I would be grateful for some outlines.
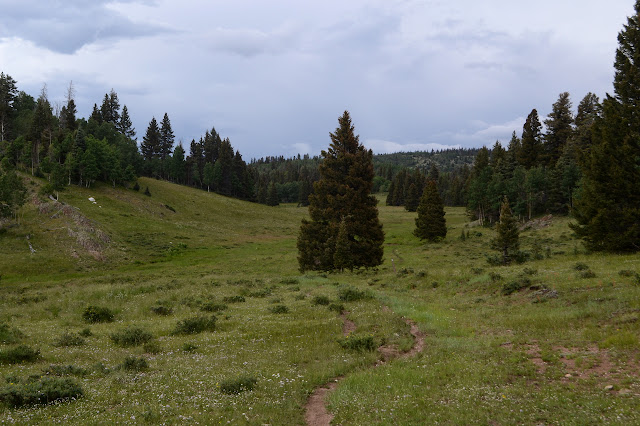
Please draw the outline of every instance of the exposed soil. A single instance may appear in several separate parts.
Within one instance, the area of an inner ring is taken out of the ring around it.
[[[309,398],[305,407],[305,421],[308,426],[329,426],[334,416],[327,409],[325,402],[326,395],[337,388],[338,382],[344,377],[338,377],[333,379],[328,383],[316,389]],[[409,351],[402,353],[397,347],[384,345],[378,348],[382,356],[382,360],[376,363],[374,367],[381,365],[393,358],[409,358],[414,356],[423,350],[425,346],[425,342],[424,333],[420,331],[416,323],[408,318],[404,320],[410,327],[410,332],[414,338],[414,343],[412,347]],[[348,312],[344,312],[341,316],[343,320],[343,335],[345,336],[355,331],[356,327],[355,323],[347,318]],[[382,309],[389,309],[385,307]]]

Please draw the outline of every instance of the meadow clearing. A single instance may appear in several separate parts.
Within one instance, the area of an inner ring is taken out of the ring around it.
[[[7,402],[0,407],[0,422],[99,424],[115,423],[272,424],[304,424],[304,406],[310,394],[333,378],[345,376],[326,400],[337,424],[640,424],[640,256],[587,253],[568,227],[569,218],[554,218],[521,232],[521,248],[531,254],[530,261],[510,266],[490,266],[486,259],[494,230],[469,226],[463,208],[447,208],[448,235],[442,243],[424,244],[412,235],[415,213],[378,203],[385,234],[385,263],[377,270],[336,273],[299,273],[295,239],[306,209],[290,205],[267,207],[142,177],[139,184],[152,194],[101,185],[92,189],[72,187],[60,194],[61,204],[46,199],[24,207],[20,225],[0,233],[0,393]],[[415,321],[425,335],[425,350],[410,358],[393,360],[372,369],[381,354],[374,348],[386,344],[407,352],[414,342],[404,317]],[[19,399],[37,386],[76,390],[78,397],[49,404],[21,404]],[[347,339],[342,334],[343,316],[357,325]],[[41,182],[34,180],[28,186],[36,191]]]

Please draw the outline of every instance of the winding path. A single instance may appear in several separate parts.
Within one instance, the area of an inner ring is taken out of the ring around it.
[[[309,398],[305,407],[305,421],[308,426],[329,426],[334,416],[327,409],[325,402],[326,395],[337,388],[338,382],[344,378],[344,375],[333,379],[326,384],[316,389]],[[405,319],[405,321],[410,327],[410,332],[414,339],[414,343],[411,349],[404,353],[400,353],[397,348],[389,346],[382,346],[377,349],[382,355],[382,359],[375,364],[374,367],[381,365],[394,358],[410,358],[421,352],[425,346],[425,341],[424,334],[413,320]],[[343,320],[343,335],[347,335],[356,329],[355,323],[347,318],[348,312],[344,312],[341,316]]]

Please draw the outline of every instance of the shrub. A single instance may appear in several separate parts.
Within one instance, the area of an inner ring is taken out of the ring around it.
[[[89,327],[85,328],[78,333],[80,337],[89,337],[93,335]]]
[[[371,351],[375,350],[377,346],[373,336],[369,335],[361,336],[356,336],[349,334],[344,338],[339,340],[339,343],[342,348],[345,349],[357,351]]]
[[[0,343],[9,344],[17,343],[25,335],[21,331],[14,327],[10,327],[10,326],[4,323],[0,323]]]
[[[192,343],[188,342],[187,342],[182,345],[182,350],[186,352],[191,352],[195,351],[198,347]]]
[[[58,339],[54,341],[53,345],[57,347],[80,346],[85,344],[85,340],[77,334],[71,333],[63,333]]]
[[[289,308],[285,305],[278,304],[280,305],[276,305],[269,308],[269,310],[271,313],[278,314],[288,313],[289,312]]]
[[[143,349],[145,353],[153,354],[157,354],[162,352],[162,348],[158,342],[152,340],[152,341],[148,342],[144,344]]]
[[[47,369],[43,370],[45,375],[62,376],[66,375],[83,376],[89,374],[89,371],[83,368],[72,365],[50,365]]]
[[[153,337],[151,333],[139,327],[128,327],[110,335],[111,340],[116,344],[124,347],[137,346],[141,345],[150,341]]]
[[[578,262],[573,266],[574,270],[579,271],[589,270],[589,266],[586,264],[582,262]]]
[[[634,271],[630,270],[620,270],[618,274],[622,277],[632,277],[636,274]]]
[[[526,275],[535,275],[538,273],[537,269],[536,269],[525,267],[523,270],[523,274]]]
[[[221,303],[210,302],[206,302],[208,303],[203,304],[200,309],[203,311],[208,312],[219,312],[227,309],[229,307],[225,304]]]
[[[85,321],[89,323],[95,323],[112,322],[114,319],[114,314],[111,310],[107,308],[90,305],[83,312],[82,316]]]
[[[81,397],[83,394],[82,388],[73,380],[68,378],[50,377],[42,377],[44,378],[33,379],[11,383],[0,390],[0,402],[11,407],[19,407],[38,404],[47,404],[55,401]]]
[[[231,296],[225,297],[223,298],[223,302],[228,303],[240,303],[245,302],[245,298],[244,297],[240,295],[235,295],[237,296]]]
[[[216,322],[217,318],[213,315],[208,317],[202,316],[194,317],[185,319],[178,322],[172,333],[172,334],[176,335],[181,334],[195,334],[206,331],[215,331]]]
[[[148,187],[148,185],[145,189],[144,194],[145,195],[150,197],[151,195],[150,191]]]
[[[145,358],[139,357],[135,357],[127,356],[124,361],[119,367],[126,371],[132,371],[136,372],[141,371],[148,369],[149,366]]]
[[[354,288],[350,287],[344,287],[338,290],[338,297],[341,301],[346,302],[352,302],[370,298],[370,297],[366,292],[358,290]]]
[[[244,376],[236,379],[232,379],[226,380],[220,383],[219,387],[221,392],[229,395],[238,394],[245,391],[252,391],[257,383],[257,379],[253,377]]]
[[[340,314],[345,311],[345,308],[343,304],[333,303],[331,303],[328,307],[328,308],[330,311],[334,311]]]
[[[154,314],[163,316],[167,316],[173,313],[173,308],[162,305],[157,305],[159,306],[155,306],[151,307],[151,310]]]
[[[28,346],[24,345],[21,345],[16,347],[0,351],[0,364],[16,364],[26,362],[35,362],[41,358],[39,350],[35,350]]]
[[[312,304],[315,305],[328,305],[330,304],[330,300],[327,296],[321,295],[319,296],[315,296],[312,301]]]
[[[489,275],[491,281],[496,282],[502,280],[502,276],[498,273],[494,272],[490,272]]]
[[[501,293],[504,295],[510,295],[523,289],[528,288],[531,284],[530,278],[525,277],[521,277],[520,279],[512,281],[505,283],[502,287]]]
[[[271,295],[272,292],[270,288],[267,287],[257,291],[249,293],[249,297],[263,298],[267,296]]]
[[[280,281],[281,284],[298,284],[299,282],[300,281],[296,278],[285,278]]]
[[[588,279],[589,278],[595,278],[596,276],[596,275],[592,270],[588,269],[586,270],[580,271],[579,276],[582,278]]]

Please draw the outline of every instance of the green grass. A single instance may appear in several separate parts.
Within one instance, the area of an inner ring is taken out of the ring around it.
[[[377,271],[332,274],[298,273],[295,236],[306,210],[285,204],[274,208],[247,203],[142,177],[140,186],[149,188],[152,195],[107,186],[67,189],[59,197],[83,216],[57,214],[59,206],[25,206],[20,225],[0,234],[0,351],[5,354],[23,345],[39,351],[39,356],[22,363],[0,365],[0,391],[14,392],[6,386],[49,375],[75,379],[82,388],[81,399],[23,409],[0,405],[0,422],[96,424],[137,422],[263,424],[302,424],[304,404],[312,390],[337,376],[347,376],[327,399],[337,424],[540,424],[632,424],[640,422],[638,395],[640,391],[640,314],[639,255],[587,254],[568,228],[568,218],[555,218],[551,227],[521,233],[521,250],[541,253],[538,260],[506,267],[489,266],[486,258],[493,229],[467,227],[463,209],[447,209],[448,237],[436,244],[423,244],[412,235],[415,215],[399,207],[379,206],[385,233],[385,261]],[[408,350],[413,341],[403,317],[414,319],[426,334],[426,350],[412,359],[394,360],[374,369],[378,352],[343,348],[341,312],[358,325],[352,336],[368,349],[368,340]],[[82,317],[88,306],[107,308],[115,321],[88,324]],[[136,344],[120,345],[110,337],[121,333]],[[596,277],[583,278],[574,266],[581,264]],[[506,293],[502,290],[512,282],[527,283]],[[37,253],[30,254],[26,235]]]

